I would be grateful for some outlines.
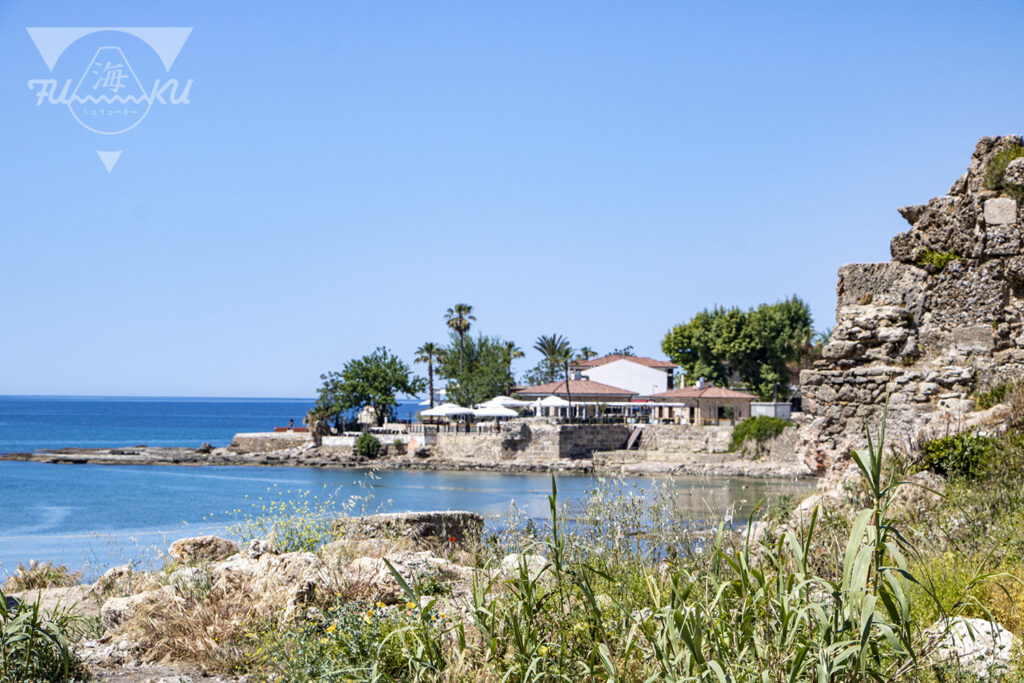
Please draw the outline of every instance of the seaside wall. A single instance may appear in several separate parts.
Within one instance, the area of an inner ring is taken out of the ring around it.
[[[719,453],[728,451],[734,427],[725,425],[711,425],[707,426],[684,424],[667,424],[665,425],[645,425],[638,444],[638,451],[655,451],[701,453]]]
[[[498,433],[438,433],[436,444],[431,448],[433,455],[445,458],[471,458],[483,460],[556,460],[560,458],[588,457],[596,450],[611,450],[623,447],[630,432],[629,427],[618,425],[554,425],[542,420],[504,423]]]
[[[804,413],[799,449],[811,468],[834,468],[845,462],[851,449],[865,446],[865,420],[876,427],[888,395],[888,426],[892,442],[914,443],[943,424],[957,425],[974,406],[972,394],[1024,377],[1024,201],[1024,158],[1012,162],[1001,177],[984,179],[990,164],[999,153],[1023,143],[1021,136],[985,137],[978,142],[966,173],[943,195],[923,205],[904,206],[898,210],[912,228],[892,238],[890,263],[844,265],[839,271],[836,325],[820,361],[801,373]]]
[[[308,432],[265,432],[261,433],[237,433],[227,449],[233,452],[269,452],[304,447],[313,444],[312,437]]]

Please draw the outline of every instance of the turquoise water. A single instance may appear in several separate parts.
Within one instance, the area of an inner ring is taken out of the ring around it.
[[[440,472],[384,472],[371,479],[359,471],[299,468],[60,465],[24,462],[0,462],[0,579],[31,559],[58,561],[93,578],[110,566],[132,560],[144,562],[178,538],[203,533],[222,533],[229,520],[226,511],[258,512],[259,499],[292,498],[307,490],[318,496],[334,493],[338,499],[373,494],[366,512],[461,509],[479,512],[493,523],[508,512],[512,503],[532,518],[546,518],[551,482],[549,475]],[[150,445],[195,447],[204,442],[225,446],[236,432],[269,430],[293,418],[298,425],[313,401],[301,399],[232,399],[35,397],[0,397],[0,453],[71,447],[104,447]],[[741,520],[761,497],[808,490],[808,483],[747,481],[713,480],[678,478],[668,480],[678,504],[696,519],[719,519],[733,507]],[[591,476],[558,477],[560,499],[578,502],[598,481]],[[404,401],[398,417],[410,417],[418,407],[415,401]],[[651,479],[626,479],[627,484],[650,488]]]
[[[103,448],[141,445],[197,447],[205,442],[218,446],[226,446],[237,432],[272,431],[275,426],[287,426],[290,418],[301,426],[302,419],[313,404],[313,399],[176,398],[102,397],[48,397],[0,396],[0,454],[70,447]],[[419,408],[416,400],[403,400],[396,412],[399,419],[410,419]]]
[[[229,511],[255,512],[269,500],[293,499],[305,490],[321,497],[333,492],[338,500],[373,494],[366,512],[461,509],[479,512],[493,524],[509,511],[511,504],[535,519],[547,518],[551,478],[547,475],[448,472],[388,471],[372,476],[360,471],[297,468],[64,465],[24,462],[0,462],[0,476],[5,496],[0,519],[0,578],[31,559],[54,560],[94,576],[111,566],[131,560],[146,560],[178,538],[221,531],[231,518]],[[808,483],[744,480],[705,480],[694,478],[664,479],[675,492],[677,504],[697,519],[720,519],[731,507],[742,520],[761,497],[808,490]],[[557,479],[561,501],[579,501],[598,481],[590,476],[562,476]],[[623,482],[645,488],[652,486],[652,479],[628,478]]]

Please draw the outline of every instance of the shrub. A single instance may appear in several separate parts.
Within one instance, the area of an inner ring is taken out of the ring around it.
[[[259,680],[308,681],[321,680],[409,680],[407,660],[403,648],[402,630],[408,618],[367,601],[339,601],[324,612],[322,619],[314,619],[279,628],[271,623],[250,633],[251,643],[247,668],[257,674]]]
[[[57,607],[47,615],[43,615],[38,598],[34,603],[23,602],[9,606],[5,595],[0,591],[0,683],[19,683],[23,681],[64,681],[88,678],[88,673],[70,648],[70,642],[78,639],[83,633],[81,619],[72,614],[70,610]]]
[[[938,474],[953,477],[979,478],[987,472],[991,461],[995,444],[993,439],[968,432],[963,432],[925,442],[920,446],[921,458],[917,471],[929,470]]]
[[[1001,384],[983,392],[979,392],[974,395],[976,409],[988,409],[1005,402],[1008,392],[1014,387],[1010,384]]]
[[[368,433],[364,432],[358,438],[356,444],[357,451],[360,456],[373,458],[377,457],[381,449],[381,443],[377,438]]]
[[[791,422],[780,418],[764,416],[758,416],[744,420],[735,426],[730,444],[730,451],[740,450],[746,440],[753,439],[758,446],[768,439],[778,436],[786,427],[791,426]]]
[[[402,455],[406,454],[407,450],[407,446],[405,442],[401,439],[396,437],[392,444],[393,448],[396,455]]]
[[[984,174],[983,183],[987,189],[1001,191],[1011,195],[1019,201],[1024,200],[1024,188],[1005,183],[1003,179],[1006,169],[1010,162],[1019,157],[1024,157],[1024,147],[1014,145],[1003,149],[997,153],[987,166]]]
[[[917,264],[922,267],[930,265],[941,271],[951,262],[960,258],[955,251],[942,252],[932,249],[926,249],[920,253],[917,259]]]
[[[31,560],[27,569],[23,564],[19,564],[15,573],[6,580],[4,587],[8,592],[13,592],[54,587],[66,587],[79,584],[82,580],[82,573],[71,572],[66,565],[54,565],[49,561],[42,563],[35,560]]]

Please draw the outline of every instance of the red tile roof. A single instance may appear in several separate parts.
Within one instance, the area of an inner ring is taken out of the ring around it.
[[[707,385],[703,388],[699,388],[695,386],[680,387],[672,390],[650,396],[653,399],[673,399],[686,398],[723,399],[727,398],[736,399],[756,399],[756,396],[748,393],[736,391],[711,385]]]
[[[637,395],[636,392],[608,385],[598,382],[586,380],[569,380],[569,389],[572,395],[591,396],[595,395],[623,397],[627,399]],[[527,396],[542,396],[551,395],[566,396],[565,381],[563,380],[529,387],[517,388],[515,393]]]
[[[652,358],[639,356],[628,356],[620,354],[610,354],[601,357],[588,360],[579,359],[571,362],[571,366],[585,368],[596,367],[619,360],[627,360],[642,365],[653,368],[673,369],[679,367],[670,361],[658,360]]]

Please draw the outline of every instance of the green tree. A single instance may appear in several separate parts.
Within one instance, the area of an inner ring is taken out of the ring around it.
[[[446,325],[458,335],[460,341],[459,346],[460,370],[464,364],[464,351],[463,344],[465,335],[470,330],[472,323],[477,320],[472,314],[473,306],[463,303],[459,303],[446,310],[445,317]]]
[[[562,351],[561,342],[564,342],[567,348],[569,343],[560,335],[544,335],[539,337],[533,346],[534,349],[540,351],[542,358],[536,365],[524,375],[524,383],[531,385],[538,385],[556,381],[565,373],[559,355]],[[550,355],[540,348],[541,346],[555,355]],[[572,355],[571,347],[567,354]]]
[[[443,348],[432,342],[427,342],[420,346],[415,352],[414,363],[428,363],[428,377],[429,407],[434,408],[434,377],[435,363],[443,352]]]
[[[483,402],[506,392],[513,380],[509,367],[507,343],[499,337],[482,335],[460,337],[452,331],[449,345],[440,355],[437,368],[438,374],[447,379],[446,392],[449,400],[465,406]]]
[[[504,348],[507,365],[507,373],[509,378],[508,391],[510,393],[514,385],[514,376],[512,370],[512,362],[516,359],[523,358],[525,354],[513,341],[505,341]]]
[[[623,356],[632,357],[636,355],[634,351],[634,347],[631,345],[624,347],[620,348],[616,348],[611,351],[611,355],[619,355]]]
[[[687,323],[677,325],[668,332],[662,342],[662,350],[692,378],[703,377],[721,386],[728,386],[734,375],[763,400],[788,397],[792,363],[800,361],[812,338],[812,322],[808,306],[794,295],[789,299],[773,304],[764,304],[745,312],[737,308],[726,309],[717,307],[711,311],[702,311]]]
[[[578,350],[577,355],[577,359],[588,360],[597,357],[598,353],[590,347],[584,346]]]
[[[322,420],[345,411],[370,406],[374,408],[379,426],[386,417],[392,417],[397,403],[396,394],[414,395],[422,391],[425,385],[423,378],[414,376],[407,364],[384,347],[378,347],[373,353],[347,362],[340,373],[333,371],[319,376],[323,383],[320,389],[317,402],[312,412]]]
[[[569,383],[569,362],[572,357],[573,350],[568,340],[560,334],[540,335],[532,348],[540,352],[548,366],[553,369],[558,368],[564,368],[565,387],[569,404],[570,421],[572,416],[571,393]]]

